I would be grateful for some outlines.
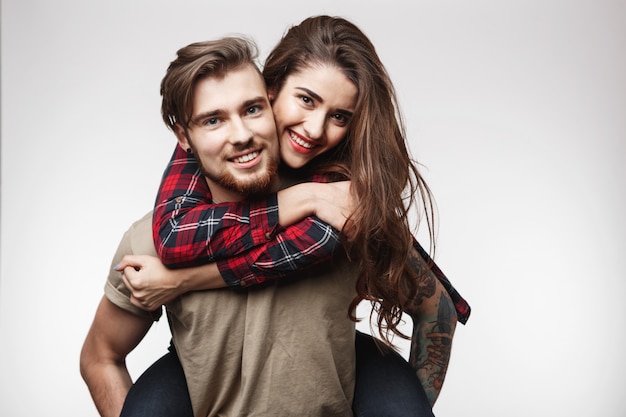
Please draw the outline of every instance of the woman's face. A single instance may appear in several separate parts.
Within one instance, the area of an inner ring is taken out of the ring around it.
[[[337,67],[330,65],[313,65],[289,76],[277,96],[270,96],[278,133],[282,161],[288,166],[295,169],[303,167],[315,157],[328,151],[339,144],[345,137],[356,103],[358,89]]]

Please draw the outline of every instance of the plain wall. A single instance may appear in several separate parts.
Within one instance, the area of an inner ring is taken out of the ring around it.
[[[626,285],[621,261],[625,250],[626,75],[626,2],[605,0],[433,1],[246,1],[61,1],[3,0],[1,4],[2,77],[0,343],[0,416],[97,416],[78,369],[79,353],[100,297],[115,248],[129,224],[151,209],[161,175],[176,141],[160,120],[159,82],[177,49],[189,43],[235,33],[251,34],[260,43],[262,60],[287,27],[315,14],[341,15],[355,22],[372,38],[395,83],[407,123],[411,152],[424,165],[423,172],[437,199],[440,222],[436,260],[474,308],[469,324],[457,328],[449,373],[435,411],[438,416],[624,416],[626,376],[624,329]],[[163,319],[128,360],[134,378],[165,351],[170,338]]]

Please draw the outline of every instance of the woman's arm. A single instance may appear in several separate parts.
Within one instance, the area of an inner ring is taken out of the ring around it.
[[[457,321],[466,322],[470,311],[469,306],[450,284],[449,286],[458,297],[458,303],[454,302],[443,282],[450,283],[447,279],[418,243],[415,240],[413,249],[410,254],[408,261],[418,277],[416,297],[408,305],[405,312],[410,315],[413,321],[413,329],[409,362],[414,369],[423,387],[432,406],[438,397],[444,381],[450,358],[453,337]]]
[[[212,204],[210,191],[193,155],[187,154],[178,144],[163,175],[155,204],[153,216],[153,236],[157,253],[166,266],[179,267],[197,265],[243,252],[253,247],[266,242],[278,224],[278,208],[276,195],[269,195],[267,199],[243,204],[236,203]]]
[[[240,288],[256,286],[269,281],[287,277],[294,272],[326,262],[327,258],[310,255],[319,253],[320,249],[317,245],[323,245],[328,241],[337,241],[338,237],[335,232],[319,221],[314,220],[310,227],[306,228],[307,232],[300,231],[297,226],[286,229],[284,233],[277,233],[277,244],[256,247],[243,254],[213,263],[193,267],[169,269],[157,257],[140,255],[126,255],[114,269],[124,272],[123,279],[126,286],[131,292],[131,302],[139,308],[150,311],[189,291],[205,290],[225,287]]]
[[[329,260],[339,243],[337,231],[329,223],[338,228],[342,227],[351,210],[351,199],[348,182],[325,184],[300,184],[268,197],[263,201],[217,204],[212,204],[210,192],[194,158],[177,146],[162,180],[153,217],[153,235],[157,252],[165,265],[169,267],[186,267],[231,258],[254,250],[272,253],[272,259],[282,258],[295,261],[299,268],[312,266]],[[259,283],[282,276],[282,274],[260,269],[254,283]],[[248,259],[236,264],[254,265],[256,260]],[[324,218],[328,223],[324,223],[321,219],[310,214],[316,214]],[[231,281],[230,286],[239,286],[237,282]],[[290,262],[288,270],[294,270]]]

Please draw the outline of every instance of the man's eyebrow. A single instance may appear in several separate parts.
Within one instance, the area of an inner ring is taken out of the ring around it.
[[[321,103],[325,102],[324,101],[323,98],[316,93],[309,89],[304,87],[295,87],[295,89],[300,90],[304,92],[315,100]],[[353,112],[349,110],[345,109],[336,109],[337,113],[340,113],[345,115],[346,116],[352,116]]]
[[[217,117],[227,112],[223,109],[218,109],[210,110],[199,114],[192,117],[191,121],[197,124],[202,120]],[[262,104],[267,102],[266,96],[258,96],[245,101],[241,104],[241,108],[245,109],[252,106]]]
[[[192,117],[191,121],[194,123],[199,124],[200,121],[206,119],[216,117],[224,113],[224,110],[220,109],[214,109],[216,110],[212,110],[201,113],[193,117]]]
[[[265,96],[260,96],[244,101],[242,105],[243,109],[254,105],[263,104],[267,102],[267,100]]]

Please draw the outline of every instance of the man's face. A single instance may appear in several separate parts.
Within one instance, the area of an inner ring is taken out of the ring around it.
[[[177,125],[175,130],[181,146],[192,149],[207,180],[215,202],[236,201],[248,195],[262,193],[268,191],[276,175],[279,158],[279,148],[274,118],[263,81],[260,75],[252,65],[248,65],[227,73],[223,78],[209,77],[198,82],[194,89],[193,108],[193,115],[187,129],[190,141],[188,141],[181,126]]]

